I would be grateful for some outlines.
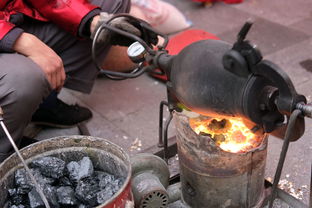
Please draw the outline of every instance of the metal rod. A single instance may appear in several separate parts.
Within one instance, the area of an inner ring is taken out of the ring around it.
[[[296,109],[296,110],[293,111],[291,115],[288,123],[289,123],[286,131],[284,140],[281,153],[280,152],[280,156],[277,168],[275,175],[273,184],[272,188],[272,192],[269,204],[269,208],[273,208],[273,204],[277,194],[277,187],[279,182],[283,167],[287,152],[288,149],[291,136],[291,134],[295,125],[296,120],[299,115],[302,114],[301,110]]]
[[[301,110],[304,115],[305,116],[311,118],[312,118],[312,105],[311,103],[307,104],[302,103],[298,103],[296,106],[296,110],[297,109]]]
[[[285,191],[279,188],[277,188],[277,195],[279,199],[280,199],[288,205],[290,206],[288,207],[297,208],[308,208],[308,205],[305,204],[300,200],[294,197]]]
[[[46,208],[50,208],[48,201],[45,196],[43,192],[30,170],[28,166],[23,158],[14,141],[7,129],[3,121],[3,118],[0,118],[0,123],[5,133],[14,149],[20,159],[21,160],[24,167],[26,171],[30,177],[35,186],[36,189],[40,196],[43,201]]]
[[[164,135],[164,159],[167,164],[168,162],[168,157],[169,159],[168,154],[168,128],[171,121],[173,117],[172,111],[171,111],[168,119],[165,124]]]
[[[163,109],[164,105],[168,106],[168,102],[164,101],[162,101],[160,102],[159,115],[159,136],[158,147],[162,147],[164,146],[163,141]]]
[[[77,126],[79,131],[81,135],[87,136],[91,136],[90,132],[87,127],[85,122],[81,122],[83,123],[78,123]]]

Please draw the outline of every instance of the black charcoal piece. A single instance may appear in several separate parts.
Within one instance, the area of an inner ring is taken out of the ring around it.
[[[60,207],[59,206],[59,204],[57,198],[56,192],[56,188],[50,185],[46,184],[43,188],[43,192],[47,199],[51,207],[56,208]]]
[[[96,177],[99,182],[99,185],[101,189],[104,189],[107,185],[108,184],[115,180],[115,177],[112,175],[108,173],[104,172],[97,171],[96,173]]]
[[[86,178],[79,181],[75,190],[76,197],[85,204],[92,206],[96,206],[97,204],[97,195],[96,195],[100,190],[98,185],[98,181],[94,179],[90,178]]]
[[[73,182],[78,182],[79,177],[78,173],[79,175],[79,171],[80,167],[79,163],[75,161],[73,161],[69,162],[66,166],[67,170],[69,174],[69,179]]]
[[[108,186],[106,186],[106,188],[97,193],[97,202],[98,204],[102,204],[104,203],[111,198],[114,194],[114,189],[113,191],[112,187]]]
[[[89,206],[84,204],[80,204],[78,208],[92,208]]]
[[[84,178],[89,177],[94,173],[94,170],[92,162],[89,157],[82,157],[84,158],[80,161],[79,162],[80,166],[79,177],[80,179]]]
[[[56,188],[50,185],[46,184],[44,185],[40,185],[43,192],[49,203],[51,207],[55,208],[59,208],[59,206],[56,195]],[[44,204],[39,194],[35,188],[33,188],[31,192],[28,193],[28,195],[30,206],[32,208],[41,208],[41,205]],[[43,207],[45,207],[44,205]]]
[[[68,207],[75,206],[78,204],[77,199],[76,199],[74,190],[71,187],[67,186],[61,186],[63,187],[59,187],[56,192],[57,194],[58,203],[61,205]]]
[[[70,180],[70,179],[66,177],[63,177],[59,179],[59,186],[73,186],[73,185]]]
[[[12,204],[17,205],[23,204],[25,201],[25,195],[19,194],[18,193],[16,188],[12,189],[10,189],[8,190],[9,198]]]
[[[89,157],[83,157],[83,159],[78,162],[73,161],[67,164],[67,166],[66,166],[69,173],[69,177],[73,182],[77,182],[82,179],[88,177],[89,177],[93,174],[94,170],[92,162]]]
[[[123,183],[123,179],[119,178],[115,179],[115,180],[110,183],[112,184],[110,184],[114,192],[114,193],[118,192],[121,187]]]
[[[10,197],[11,197],[17,194],[17,192],[16,188],[12,188],[14,189],[8,189],[8,193]]]
[[[32,208],[45,208],[45,206],[43,202],[40,197],[39,193],[34,189],[36,188],[33,188],[28,194],[30,206]]]
[[[42,157],[35,160],[31,163],[32,166],[37,168],[40,170],[41,174],[47,177],[55,178],[57,179],[63,176],[64,175],[65,163],[64,161],[58,158],[54,157],[49,157]]]
[[[55,183],[56,181],[56,179],[54,178],[44,176],[39,169],[31,169],[31,171],[33,175],[36,180],[36,182],[42,185],[46,184],[50,184],[50,185]],[[31,183],[31,185],[35,186],[34,185],[32,181],[31,181],[29,176],[27,174],[27,176],[29,179]]]
[[[16,206],[17,205],[13,205],[9,207],[12,208],[25,208],[25,206],[24,205],[20,205]]]
[[[27,194],[32,188],[31,182],[29,177],[28,177],[27,173],[25,169],[17,169],[15,173],[15,185],[16,185],[18,189],[17,190],[18,194]]]

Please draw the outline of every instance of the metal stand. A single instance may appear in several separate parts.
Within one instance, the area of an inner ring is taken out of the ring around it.
[[[168,102],[164,101],[161,101],[159,111],[159,138],[158,147],[164,147],[163,134],[163,119],[164,115],[163,114],[163,110],[164,106],[167,106],[168,108]]]
[[[276,192],[277,188],[279,182],[283,167],[290,141],[292,132],[295,125],[296,120],[298,117],[302,112],[300,110],[296,110],[294,111],[293,111],[290,117],[288,126],[286,132],[283,145],[282,150],[280,154],[280,158],[279,161],[275,175],[273,184],[272,188],[272,192],[271,197],[269,204],[269,208],[273,208],[273,204],[277,194]]]
[[[168,154],[168,132],[169,126],[171,122],[173,117],[172,112],[173,111],[169,109],[169,105],[168,102],[164,101],[163,100],[160,104],[159,119],[159,138],[158,147],[163,147],[163,158],[167,164],[168,162],[169,157]],[[163,124],[163,107],[166,106],[167,106],[169,110],[170,114],[167,120],[166,121],[164,127]]]

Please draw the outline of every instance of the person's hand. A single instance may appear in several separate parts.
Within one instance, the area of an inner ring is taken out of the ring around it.
[[[158,41],[157,34],[150,31],[144,30],[140,25],[140,21],[142,22],[144,20],[136,20],[131,18],[123,17],[117,17],[107,24],[111,26],[122,30],[130,33],[139,37],[143,37],[144,41],[149,45],[151,44],[156,45]],[[103,28],[97,38],[97,43],[101,43],[108,42],[113,45],[128,46],[135,41],[133,40],[109,30],[110,29]],[[101,12],[99,16],[95,16],[91,24],[91,29],[90,27],[91,35],[91,39],[93,39],[97,31],[102,24],[106,24],[115,14],[109,14],[105,12]],[[144,22],[145,24],[149,23]]]
[[[64,84],[65,78],[65,73],[63,63],[61,59],[53,50],[40,40],[32,34],[26,33],[22,33],[20,37],[16,41],[13,48],[15,51],[26,56],[38,65],[44,72],[47,79],[50,84],[52,89],[60,90]]]

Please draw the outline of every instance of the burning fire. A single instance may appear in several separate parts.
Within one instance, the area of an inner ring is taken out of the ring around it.
[[[238,118],[236,119],[229,119],[209,118],[205,117],[205,118],[200,117],[198,118],[190,118],[189,122],[192,129],[198,134],[205,134],[210,136],[221,149],[228,152],[237,153],[242,153],[247,152],[259,146],[261,143],[264,137],[263,135],[257,135],[253,133],[250,129],[246,127],[242,120]]]

